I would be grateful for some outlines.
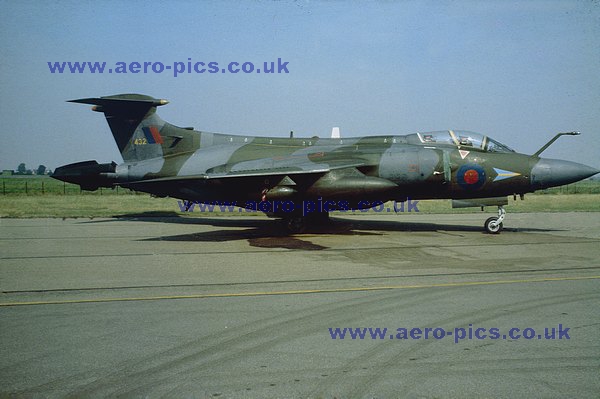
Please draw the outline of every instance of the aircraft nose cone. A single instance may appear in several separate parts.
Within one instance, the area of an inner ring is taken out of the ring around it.
[[[550,159],[540,159],[531,170],[531,182],[535,189],[553,187],[563,185],[579,181],[598,173],[600,173],[600,170],[581,164],[569,161]]]

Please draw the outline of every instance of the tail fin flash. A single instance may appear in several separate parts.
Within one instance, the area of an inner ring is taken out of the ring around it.
[[[192,145],[194,133],[185,129],[178,128],[163,121],[156,113],[156,107],[164,105],[169,101],[138,94],[122,94],[104,97],[77,99],[68,102],[91,104],[95,106],[91,110],[104,113],[122,157],[126,161],[140,160],[158,157],[184,151]]]

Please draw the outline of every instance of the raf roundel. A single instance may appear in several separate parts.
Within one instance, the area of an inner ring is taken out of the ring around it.
[[[457,172],[457,181],[460,186],[465,189],[471,190],[480,188],[485,182],[486,178],[486,174],[484,169],[480,165],[474,164],[465,164],[460,167]]]

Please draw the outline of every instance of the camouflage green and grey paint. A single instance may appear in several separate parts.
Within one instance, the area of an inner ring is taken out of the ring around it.
[[[155,111],[168,102],[135,93],[105,97],[80,99],[71,102],[93,104],[93,110],[104,113],[124,160],[122,164],[99,164],[93,160],[56,168],[54,178],[78,184],[89,190],[118,185],[160,196],[167,196],[199,202],[223,201],[243,203],[247,201],[286,200],[297,202],[314,199],[343,200],[357,207],[360,200],[379,201],[413,199],[470,199],[508,196],[578,181],[599,172],[593,168],[572,162],[548,159],[517,153],[501,143],[478,133],[451,130],[437,132],[345,138],[281,138],[213,133],[178,127],[163,121]]]

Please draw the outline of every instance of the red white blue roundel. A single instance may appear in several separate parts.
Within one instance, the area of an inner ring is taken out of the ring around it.
[[[477,189],[481,187],[485,182],[486,178],[486,174],[484,169],[480,165],[476,164],[465,164],[460,167],[457,172],[457,181],[460,186],[465,189]]]

